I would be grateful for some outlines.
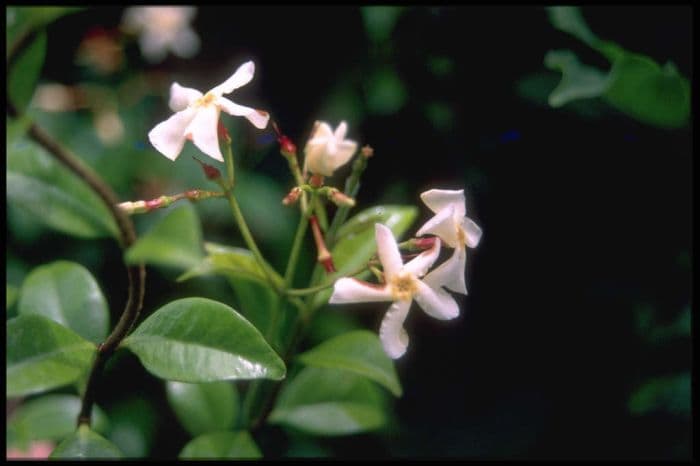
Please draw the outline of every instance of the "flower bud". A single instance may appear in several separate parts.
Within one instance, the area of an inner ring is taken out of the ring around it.
[[[368,145],[366,145],[361,148],[360,154],[365,158],[368,158],[373,156],[374,151],[372,147]]]
[[[221,178],[221,174],[218,169],[199,160],[193,156],[193,159],[197,161],[201,166],[207,179],[215,181]]]
[[[282,202],[285,205],[290,205],[296,203],[299,198],[302,192],[301,188],[297,187],[293,187],[290,191],[285,197]]]
[[[337,189],[338,188],[334,188],[330,190],[328,198],[338,206],[355,207],[355,200]]]

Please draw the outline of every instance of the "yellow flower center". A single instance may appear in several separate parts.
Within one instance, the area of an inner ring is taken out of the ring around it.
[[[198,107],[210,105],[213,103],[216,98],[216,96],[210,92],[209,92],[203,96],[196,101],[195,100],[194,107]]]
[[[392,277],[390,284],[391,293],[394,300],[411,300],[413,296],[417,293],[418,289],[415,277],[409,273],[402,273]]]

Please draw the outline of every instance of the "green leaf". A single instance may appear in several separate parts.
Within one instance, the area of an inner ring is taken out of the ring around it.
[[[678,375],[659,377],[651,379],[638,388],[631,396],[628,403],[628,408],[632,414],[642,415],[657,411],[665,411],[675,415],[684,416],[689,416],[691,409],[691,384],[690,373],[686,372]]]
[[[227,430],[233,426],[238,415],[239,404],[238,393],[231,382],[220,382],[192,384],[170,381],[166,383],[166,393],[168,400],[178,419],[188,432],[194,436],[210,432]]]
[[[30,213],[47,226],[62,232],[82,238],[94,238],[110,236],[118,237],[118,229],[109,211],[103,202],[86,184],[34,143],[23,140],[8,148],[7,171],[7,197],[9,202],[25,211]]]
[[[151,402],[139,395],[133,395],[109,405],[107,411],[110,421],[110,428],[106,438],[114,444],[126,457],[135,458],[146,458],[151,451],[153,443],[157,433],[157,427],[158,413]]]
[[[595,34],[590,30],[582,15],[579,7],[567,6],[554,6],[546,8],[551,24],[556,28],[572,35],[592,47],[599,41]]]
[[[396,71],[390,67],[386,67],[378,70],[372,74],[366,82],[366,97],[367,107],[369,112],[381,115],[389,115],[398,112],[404,105],[408,97],[408,91]]]
[[[149,231],[138,239],[125,253],[125,259],[127,263],[132,264],[144,263],[168,267],[183,268],[188,268],[199,264],[204,256],[202,249],[202,236],[200,223],[194,207],[190,204],[183,204],[176,207]]]
[[[58,441],[62,440],[74,432],[76,423],[81,407],[81,399],[73,395],[56,395],[43,396],[23,403],[13,414],[8,423],[8,430],[12,430],[20,437],[28,441],[39,440],[47,440]],[[107,432],[108,424],[107,417],[99,407],[93,406],[91,421],[95,430],[101,433]]]
[[[62,16],[79,10],[85,7],[62,7],[52,6],[30,7],[8,6],[6,9],[6,27],[7,51],[12,46],[15,40],[19,39],[20,35],[24,34],[33,29],[42,27]]]
[[[24,282],[18,307],[20,315],[39,314],[71,329],[84,338],[95,343],[100,343],[106,338],[109,328],[109,314],[106,301],[96,281],[87,269],[76,263],[65,261],[57,261],[50,264],[38,267],[31,272]]]
[[[215,432],[202,435],[193,439],[184,447],[179,456],[180,459],[215,458],[262,458],[262,454],[253,439],[247,431],[240,431],[236,432]]]
[[[300,372],[289,384],[285,386],[269,419],[272,424],[281,424],[301,430],[312,435],[327,436],[347,435],[378,429],[386,423],[385,405],[382,394],[374,384],[365,378],[342,370],[307,367]]]
[[[6,385],[8,397],[27,395],[48,390],[74,382],[89,368],[96,350],[95,345],[87,341],[72,331],[42,316],[36,315],[22,315],[7,321],[7,352]]]
[[[627,52],[614,62],[609,77],[610,83],[605,92],[605,98],[613,106],[634,118],[645,123],[666,128],[680,127],[686,124],[690,115],[690,87],[688,81],[683,77],[679,75],[675,67],[671,64],[662,67],[646,56]]]
[[[37,36],[30,45],[21,51],[14,61],[10,64],[8,80],[8,96],[17,109],[20,114],[24,112],[30,101],[34,93],[44,62],[46,51],[46,33],[42,31]]]
[[[549,96],[548,102],[553,107],[559,107],[573,100],[599,97],[603,95],[608,85],[608,77],[605,73],[595,68],[581,64],[575,54],[568,50],[548,51],[545,57],[545,65],[551,69],[559,69],[562,73],[561,81]]]
[[[373,380],[384,386],[397,396],[401,396],[402,391],[393,362],[385,353],[376,334],[365,330],[358,330],[335,337],[298,356],[299,360],[309,366],[346,370]]]
[[[10,309],[16,301],[19,294],[18,288],[10,284],[6,284],[6,309]]]
[[[374,223],[381,223],[389,227],[397,238],[407,231],[417,217],[418,209],[413,206],[384,205],[368,208],[357,214],[346,222],[338,231],[338,241],[331,251],[336,272],[326,276],[324,280],[329,282],[353,272],[365,265],[376,252],[375,230]],[[331,286],[327,290],[317,293],[311,303],[311,309],[316,308],[326,303],[332,292]],[[318,283],[319,268],[316,269],[314,283]]]
[[[203,298],[186,298],[169,303],[152,314],[128,337],[123,341],[123,345],[136,354],[146,369],[157,376],[168,380],[195,383],[223,380],[265,378],[279,380],[284,378],[286,370],[284,363],[268,344],[257,329],[233,309],[221,303]]]
[[[368,36],[374,43],[379,44],[386,42],[391,37],[394,26],[405,9],[405,7],[395,6],[367,6],[361,8],[361,12],[366,31]]]
[[[75,433],[61,442],[51,454],[50,458],[56,459],[69,458],[121,458],[123,455],[116,446],[98,434],[93,431],[86,425],[81,425]]]

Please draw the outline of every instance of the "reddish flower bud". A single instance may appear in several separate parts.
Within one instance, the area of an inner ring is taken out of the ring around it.
[[[414,245],[418,248],[424,250],[432,248],[435,244],[436,237],[432,236],[431,237],[427,237],[415,238],[413,240]]]
[[[296,155],[297,149],[294,143],[285,135],[280,135],[277,140],[280,145],[280,149],[283,155],[288,156]]]
[[[368,145],[366,145],[361,148],[360,152],[363,157],[368,158],[372,156],[374,151],[372,147]]]
[[[217,126],[217,132],[219,136],[220,137],[224,138],[227,143],[231,143],[231,139],[227,129],[219,119]]]
[[[157,209],[163,206],[163,199],[161,198],[158,198],[154,199],[145,201],[145,205],[146,211]]]
[[[299,198],[302,192],[302,190],[298,187],[294,187],[285,197],[282,202],[285,205],[290,205],[296,202]]]
[[[199,160],[193,156],[193,159],[197,161],[201,166],[207,179],[212,180],[216,180],[221,178],[221,174],[218,169]]]

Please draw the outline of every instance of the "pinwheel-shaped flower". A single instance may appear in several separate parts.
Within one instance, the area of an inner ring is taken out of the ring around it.
[[[382,224],[375,224],[375,234],[379,258],[383,267],[384,283],[377,285],[346,277],[335,281],[334,290],[329,302],[334,303],[393,301],[382,321],[379,333],[385,352],[393,359],[399,358],[405,353],[409,339],[403,325],[414,298],[427,314],[437,319],[446,320],[456,317],[459,313],[459,308],[453,297],[439,287],[432,287],[427,283],[428,275],[424,281],[420,280],[438,257],[440,250],[440,239],[436,240],[433,246],[405,264],[403,263],[398,246],[390,229]]]
[[[421,198],[424,202],[436,215],[425,223],[417,232],[416,236],[431,234],[438,236],[447,247],[456,248],[451,257],[431,272],[430,277],[425,279],[433,286],[444,286],[458,293],[467,294],[465,279],[466,253],[466,246],[473,248],[477,246],[482,235],[482,229],[466,215],[464,190],[446,190],[432,189],[421,194]]]
[[[172,84],[169,105],[172,110],[178,112],[165,121],[158,124],[149,133],[149,139],[155,148],[169,159],[175,160],[182,150],[186,139],[190,139],[202,152],[219,161],[224,160],[219,147],[217,127],[221,109],[230,115],[246,117],[254,126],[260,129],[266,128],[270,115],[266,112],[237,104],[222,96],[250,82],[254,75],[255,67],[253,61],[248,61],[239,67],[234,74],[223,83],[204,94],[197,90],[180,86],[177,82]]]
[[[188,58],[194,56],[199,49],[200,39],[190,25],[196,13],[196,8],[189,6],[139,6],[126,8],[123,18],[123,25],[126,30],[140,34],[139,42],[142,53],[147,60],[154,63],[161,62],[167,55],[169,50],[179,57]]]
[[[329,124],[325,122],[317,121],[314,127],[313,132],[305,147],[305,160],[304,171],[309,171],[313,174],[325,176],[331,176],[336,169],[348,162],[355,152],[357,148],[357,142],[345,138],[347,131],[347,125],[345,121],[341,122],[334,132]]]

